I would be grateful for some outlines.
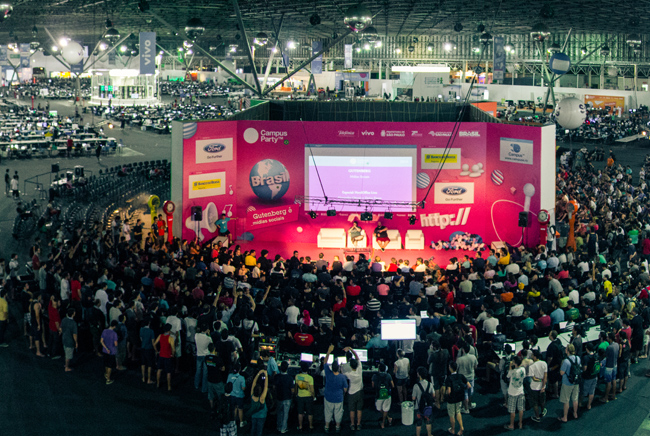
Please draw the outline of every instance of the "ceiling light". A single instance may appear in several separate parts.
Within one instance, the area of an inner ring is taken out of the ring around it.
[[[401,72],[424,73],[449,73],[451,70],[449,66],[443,65],[425,64],[421,64],[416,66],[392,66],[391,69],[392,72]]]
[[[13,10],[12,6],[8,4],[0,4],[0,16],[4,19],[8,19],[11,14]]]
[[[59,45],[62,47],[66,47],[68,44],[70,40],[70,38],[66,37],[61,37],[59,41]]]
[[[543,23],[539,22],[532,27],[530,35],[533,40],[540,42],[544,41],[550,34],[548,27]]]
[[[396,48],[395,51],[396,54],[401,54],[402,51],[401,48]]]
[[[111,28],[107,30],[105,34],[105,38],[110,44],[114,44],[116,42],[120,39],[120,34],[119,32],[116,28],[112,27]]]
[[[453,46],[452,45],[450,42],[445,42],[443,45],[443,49],[448,52],[451,51]]]
[[[505,51],[507,52],[511,52],[513,49],[512,45],[508,44],[507,43],[504,47]]]
[[[434,44],[430,43],[428,44],[427,45],[427,51],[431,52],[432,51],[433,51],[434,46],[432,45]]]
[[[287,48],[290,49],[295,49],[296,47],[296,42],[292,40],[289,40],[287,43]]]
[[[360,32],[368,26],[372,24],[372,15],[367,7],[363,5],[359,5],[350,8],[345,12],[344,22],[349,28],[355,32]]]
[[[193,55],[193,51],[192,49],[188,49],[186,52],[187,55]]]
[[[588,52],[588,51],[587,47],[582,47],[581,49],[581,53],[582,55],[586,55]]]
[[[278,51],[276,47],[274,47],[271,49],[272,53],[277,53],[277,51]]]
[[[640,45],[642,42],[640,35],[636,34],[630,34],[626,39],[626,43],[631,46],[638,45]]]
[[[194,40],[199,37],[204,33],[205,29],[201,19],[196,17],[189,19],[184,30],[187,35],[190,39]]]
[[[109,47],[107,43],[103,41],[101,41],[98,46],[99,50],[104,51]]]
[[[561,49],[560,45],[556,43],[552,43],[547,49],[547,52],[551,54],[557,53],[561,51]]]
[[[480,52],[480,48],[479,47],[475,47],[472,49],[474,53],[478,53]]]
[[[355,49],[357,53],[361,52],[362,48],[360,46],[356,46],[358,47],[355,47]]]
[[[54,46],[51,46],[51,51],[54,52],[58,51],[58,47],[56,45],[52,45]]]
[[[265,46],[268,42],[268,35],[264,32],[259,32],[254,39],[254,43],[260,46]]]
[[[375,43],[375,48],[381,48],[382,46],[383,45],[381,40],[380,40],[376,42]]]
[[[119,48],[120,52],[125,53],[128,49],[129,48],[125,45],[121,45]]]
[[[237,50],[237,45],[230,45],[229,51],[232,53],[235,53]]]
[[[369,42],[368,41],[364,41],[366,42],[363,42],[363,49],[366,50],[370,50],[371,46]]]

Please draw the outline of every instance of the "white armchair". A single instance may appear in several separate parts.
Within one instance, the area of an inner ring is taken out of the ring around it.
[[[386,247],[386,249],[402,249],[402,238],[398,230],[387,230],[387,233],[390,240],[389,244]],[[373,233],[373,249],[381,249],[377,243],[376,237]]]
[[[317,248],[346,248],[346,244],[347,234],[346,230],[342,228],[321,228],[318,234],[317,239]]]
[[[366,231],[362,229],[361,231],[362,239],[358,241],[356,247],[355,246],[351,239],[350,234],[348,231],[347,240],[347,248],[363,248],[367,247],[368,243]]]
[[[416,229],[408,229],[405,235],[405,244],[404,248],[406,249],[419,250],[423,250],[425,245],[425,238],[422,230]]]

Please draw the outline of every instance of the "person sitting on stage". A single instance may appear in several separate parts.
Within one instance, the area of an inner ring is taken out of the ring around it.
[[[354,221],[349,231],[350,238],[355,248],[357,247],[358,242],[362,240],[364,236],[363,237],[362,231],[358,226],[358,225],[356,221]]]
[[[379,246],[382,252],[385,251],[386,246],[390,243],[390,239],[389,239],[386,227],[382,225],[381,221],[378,221],[377,226],[374,231],[374,235],[375,235],[377,243]]]

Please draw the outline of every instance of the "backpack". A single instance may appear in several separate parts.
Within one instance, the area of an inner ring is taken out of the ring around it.
[[[570,363],[570,370],[568,375],[567,373],[567,378],[570,383],[574,385],[579,383],[582,379],[582,367],[578,360],[574,355],[572,359],[567,357]]]
[[[381,377],[378,388],[377,393],[377,399],[379,400],[383,400],[391,398],[391,390],[388,378],[388,377],[383,376],[385,377]]]
[[[514,357],[510,356],[505,358],[505,361],[501,375],[501,380],[506,383],[508,383],[508,379],[507,375],[509,370],[510,364],[510,363]]]
[[[432,415],[433,410],[433,406],[435,402],[434,398],[430,391],[432,386],[431,382],[429,382],[426,391],[422,386],[419,381],[417,384],[421,392],[419,403],[419,409],[420,415],[427,417]]]

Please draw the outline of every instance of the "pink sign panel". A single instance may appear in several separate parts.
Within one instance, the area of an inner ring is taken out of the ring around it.
[[[295,204],[292,205],[256,210],[247,211],[246,228],[247,231],[290,223],[298,220],[298,212],[299,206]]]

